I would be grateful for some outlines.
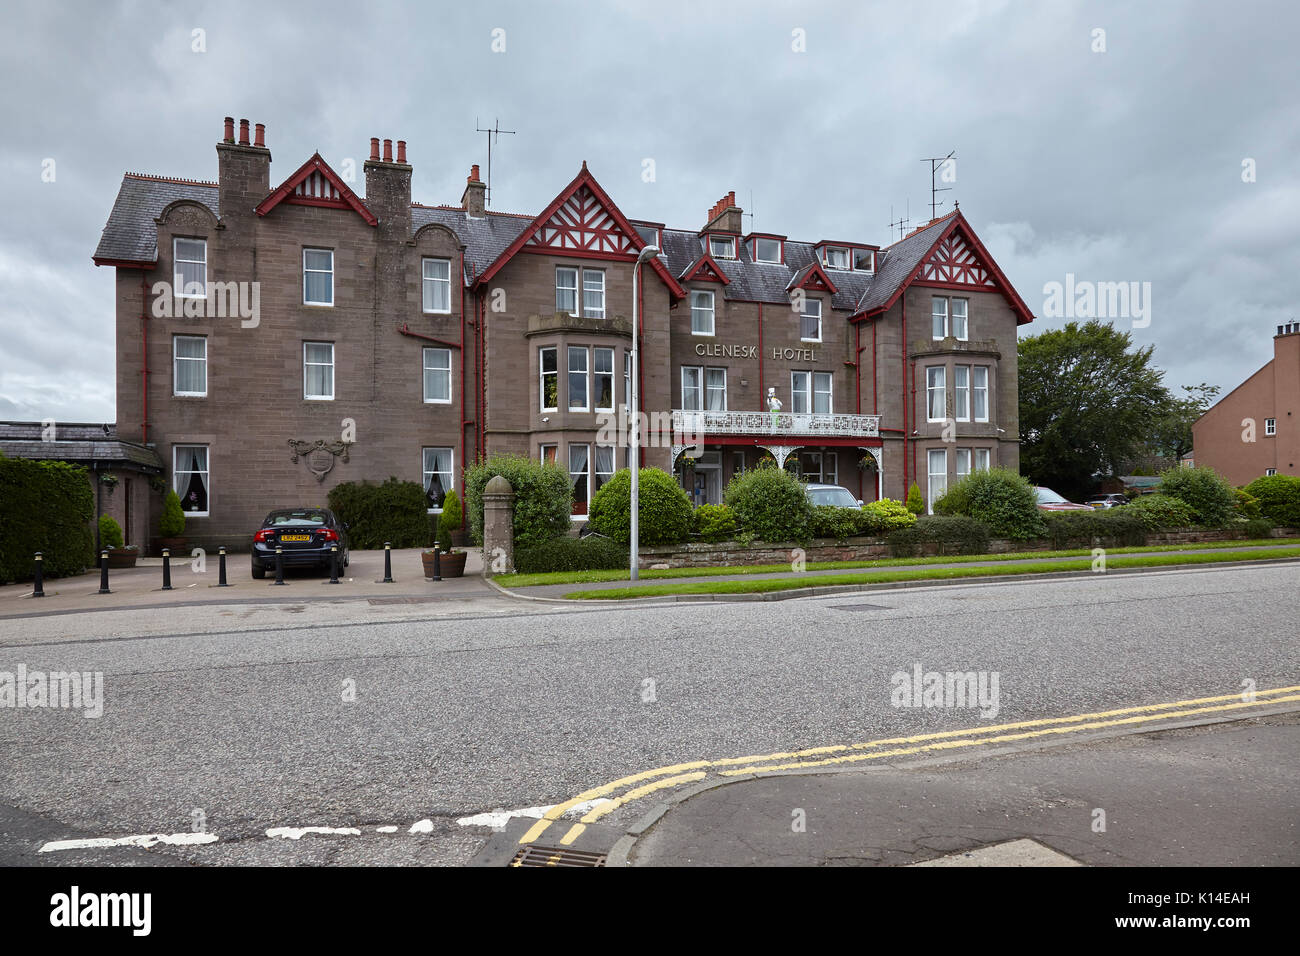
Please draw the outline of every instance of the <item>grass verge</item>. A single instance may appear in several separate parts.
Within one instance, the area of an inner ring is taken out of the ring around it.
[[[620,600],[683,594],[730,594],[765,593],[813,587],[903,582],[921,580],[941,580],[1009,575],[1030,575],[1091,569],[1093,560],[1089,559],[1076,561],[1036,562],[1001,567],[943,568],[925,568],[852,574],[820,576],[816,578],[785,578],[745,581],[694,582],[570,592],[564,595],[568,600]],[[1283,558],[1300,558],[1300,546],[1247,551],[1229,551],[1201,554],[1152,554],[1134,557],[1111,558],[1107,551],[1107,569],[1226,563],[1244,560],[1267,560]]]

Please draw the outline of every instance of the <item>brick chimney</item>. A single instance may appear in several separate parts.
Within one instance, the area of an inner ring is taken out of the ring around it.
[[[473,164],[467,180],[467,184],[461,198],[462,207],[470,218],[481,218],[485,216],[485,197],[486,189],[485,185],[480,179],[480,168],[478,164]]]
[[[366,189],[365,204],[378,217],[380,234],[383,238],[404,241],[410,239],[411,225],[411,189],[412,167],[406,163],[406,141],[398,140],[398,160],[393,160],[392,139],[384,139],[383,159],[378,156],[378,138],[371,138],[370,143],[370,157],[365,163]]]
[[[741,233],[743,229],[743,210],[735,204],[735,194],[733,190],[719,200],[710,210],[703,231],[722,231],[736,233]]]
[[[271,155],[265,144],[265,128],[263,124],[256,124],[256,140],[251,144],[249,140],[249,120],[241,119],[239,123],[239,138],[237,142],[233,117],[224,117],[222,138],[216,147],[218,152],[219,212],[221,219],[228,223],[252,217],[254,208],[270,193],[270,173]]]

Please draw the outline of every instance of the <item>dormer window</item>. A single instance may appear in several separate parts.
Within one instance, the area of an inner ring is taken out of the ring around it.
[[[709,251],[714,258],[727,259],[736,259],[734,237],[728,236],[711,235],[709,241]]]
[[[874,251],[867,249],[853,249],[853,267],[854,271],[874,272]]]
[[[752,257],[755,262],[782,263],[782,243],[778,239],[755,237],[752,243]]]
[[[850,262],[849,251],[846,247],[828,246],[824,248],[824,266],[828,269],[846,271],[850,269]]]

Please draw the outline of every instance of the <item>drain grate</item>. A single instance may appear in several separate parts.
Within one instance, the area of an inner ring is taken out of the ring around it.
[[[835,605],[831,608],[840,610],[853,611],[884,610],[891,608],[887,606],[865,603],[860,604],[853,604]]]
[[[566,847],[544,846],[529,844],[521,848],[509,864],[518,867],[539,867],[552,866],[575,867],[602,867],[606,865],[607,854],[573,849]]]

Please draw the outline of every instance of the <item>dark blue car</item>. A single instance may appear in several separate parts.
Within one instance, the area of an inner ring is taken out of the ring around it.
[[[277,547],[282,548],[284,568],[311,566],[326,571],[330,570],[331,548],[336,546],[340,571],[349,564],[349,554],[346,524],[338,520],[330,510],[322,508],[297,508],[272,511],[264,520],[261,527],[254,536],[251,560],[252,578],[263,579],[268,570],[274,571]]]

